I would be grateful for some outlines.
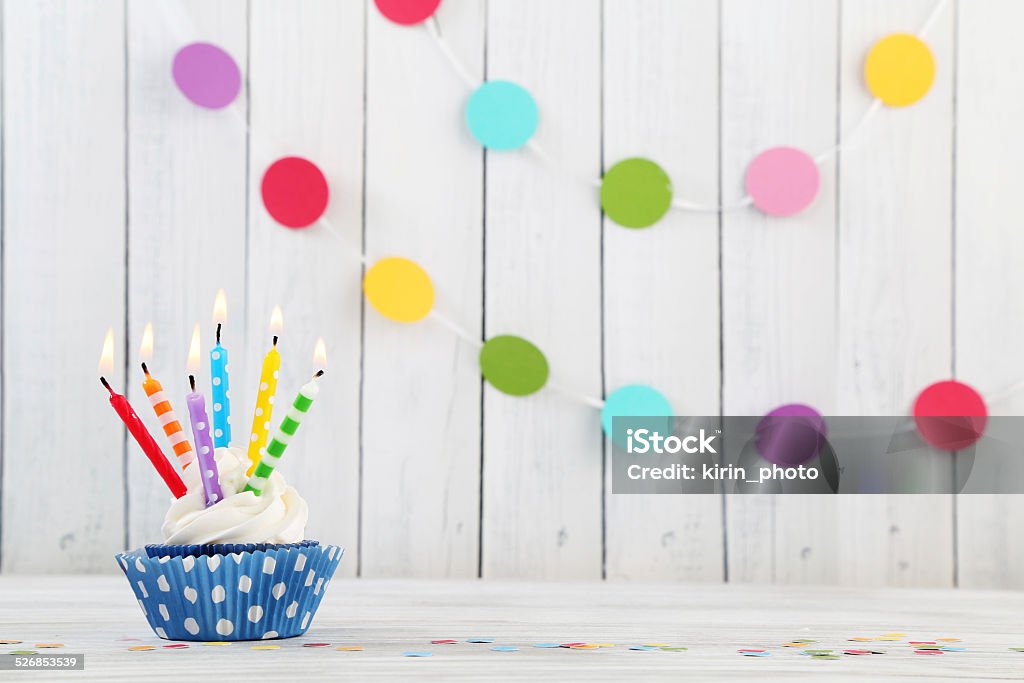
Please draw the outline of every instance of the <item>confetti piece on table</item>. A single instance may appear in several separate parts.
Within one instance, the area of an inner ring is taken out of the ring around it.
[[[603,648],[615,647],[615,644],[611,643],[595,643],[598,647]]]
[[[166,649],[181,649],[188,648],[190,645],[183,643],[173,643],[175,644],[170,644],[163,646]]]
[[[746,648],[736,650],[741,653],[756,653],[765,652],[765,649]]]
[[[493,651],[506,652],[510,652],[519,651],[519,647],[509,646],[495,646],[489,649]]]
[[[741,651],[740,654],[744,656],[759,657],[763,657],[770,656],[771,653],[762,651]]]
[[[458,642],[453,639],[437,639],[431,640],[431,644],[455,644]]]
[[[908,641],[910,645],[935,645],[938,644],[934,641]]]
[[[851,655],[870,655],[872,651],[868,650],[852,649],[844,650],[844,654]]]
[[[854,637],[847,640],[854,642],[869,642],[874,640],[874,638],[868,637]]]
[[[914,654],[927,655],[938,655],[945,654],[941,650],[937,649],[917,649]]]
[[[956,652],[967,651],[967,648],[963,647],[956,647],[944,646],[939,649],[946,652]]]
[[[573,645],[571,649],[598,649],[599,645],[587,643],[577,645]]]
[[[363,646],[341,646],[334,649],[341,651],[362,651],[364,650]]]
[[[656,651],[660,649],[657,647],[645,645],[639,646],[633,646],[629,647],[629,650],[642,651]]]
[[[154,650],[155,648],[154,646],[144,645],[138,646],[132,646],[127,649],[130,651],[145,651]]]
[[[812,639],[794,639],[790,642],[794,642],[804,644],[814,643],[818,641],[816,641]]]
[[[493,387],[507,394],[515,396],[525,396],[536,392],[546,384],[549,374],[549,365],[542,351],[532,343],[521,337],[513,335],[500,335],[488,339],[479,352],[479,366],[484,377]]]
[[[808,655],[815,655],[832,654],[833,651],[830,649],[806,649],[801,653]]]
[[[663,651],[686,651],[689,649],[686,647],[682,647],[673,646],[669,647],[665,647],[657,648]]]
[[[903,640],[901,637],[887,636],[876,637],[874,641],[894,642]]]
[[[937,643],[938,642],[961,642],[961,638],[951,637],[946,637],[942,638],[936,638]]]
[[[533,96],[519,84],[502,80],[486,81],[476,88],[468,100],[465,111],[465,119],[472,135],[481,145],[491,150],[515,150],[526,144],[535,133],[539,122],[539,111]]]
[[[583,642],[574,642],[572,643],[562,643],[559,647],[566,648],[571,648],[586,644]]]
[[[255,645],[250,648],[256,650],[269,650],[280,649],[280,645]]]
[[[1020,652],[1024,652],[1024,647],[1012,647],[1008,650]]]
[[[817,660],[836,660],[841,658],[837,655],[831,654],[823,654],[819,655],[811,655],[810,658]]]
[[[558,643],[539,643],[532,646],[538,648],[557,648],[562,646]]]
[[[802,647],[806,644],[802,642],[792,641],[794,642],[783,643],[782,646],[785,647]]]
[[[884,633],[880,635],[883,637],[894,637],[899,638],[904,637],[908,634],[901,632],[893,632],[891,633]]]
[[[466,641],[468,643],[493,643],[495,639],[491,638],[471,638]]]
[[[24,641],[18,640],[0,640],[0,645],[13,645],[22,643]]]
[[[303,647],[313,648],[316,647],[326,647],[330,645],[330,643],[325,643],[315,642],[313,643],[303,643]]]
[[[427,657],[432,656],[432,652],[424,651],[420,651],[416,652],[404,652],[402,656],[409,657]]]
[[[643,645],[645,646],[643,647],[652,647],[654,648],[667,647],[672,645],[668,643],[648,643]]]
[[[34,647],[41,648],[57,648],[64,647],[64,643],[36,643]]]

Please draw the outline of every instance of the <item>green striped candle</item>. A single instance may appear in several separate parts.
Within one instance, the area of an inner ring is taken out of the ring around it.
[[[257,496],[261,495],[269,479],[284,453],[288,445],[311,406],[319,391],[318,378],[324,374],[322,370],[317,372],[313,379],[300,389],[294,401],[267,447],[265,453],[248,481],[244,491],[251,491]]]

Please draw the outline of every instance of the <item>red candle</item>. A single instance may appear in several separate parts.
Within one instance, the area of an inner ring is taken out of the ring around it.
[[[124,395],[115,392],[105,378],[101,376],[100,381],[110,394],[110,404],[121,419],[175,497],[180,499],[187,491],[185,484],[159,447]],[[113,342],[112,331],[108,331],[100,366],[112,367],[112,358]]]

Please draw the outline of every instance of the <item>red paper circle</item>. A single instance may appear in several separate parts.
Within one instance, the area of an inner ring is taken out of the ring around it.
[[[279,223],[290,228],[305,228],[318,220],[324,212],[328,201],[328,187],[324,175],[316,165],[306,159],[298,157],[284,157],[273,163],[264,174],[261,187],[263,202],[269,214]]]
[[[976,442],[983,434],[987,421],[987,408],[983,399],[978,392],[966,384],[953,380],[936,382],[925,388],[919,395],[914,403],[913,412],[918,432],[928,444],[939,449],[952,451],[962,449]]]
[[[414,25],[422,22],[434,14],[442,0],[375,0],[376,7],[384,17],[395,23],[402,25]]]

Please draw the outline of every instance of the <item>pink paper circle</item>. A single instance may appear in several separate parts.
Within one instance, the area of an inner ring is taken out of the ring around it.
[[[272,218],[283,226],[294,229],[305,228],[317,221],[325,211],[329,197],[329,189],[324,175],[316,165],[302,157],[284,157],[274,162],[265,172],[261,185],[261,192],[265,207]]]
[[[375,0],[376,7],[384,17],[395,23],[402,25],[413,25],[421,23],[434,14],[439,5],[441,0]]]
[[[919,434],[928,444],[939,449],[953,451],[966,448],[982,437],[987,423],[987,407],[983,398],[973,387],[955,380],[947,380],[931,384],[918,395],[913,407],[913,414]]]
[[[208,43],[197,42],[187,45],[179,50],[173,59],[172,76],[180,91],[194,104],[211,109],[220,109],[230,104],[237,96],[241,88],[241,76],[238,66],[230,55],[218,46]]]
[[[790,147],[776,147],[762,152],[751,162],[746,175],[746,190],[757,208],[771,216],[791,216],[805,209],[814,200],[820,185],[819,169],[813,159],[803,151]]]

